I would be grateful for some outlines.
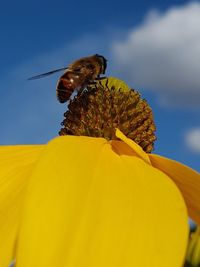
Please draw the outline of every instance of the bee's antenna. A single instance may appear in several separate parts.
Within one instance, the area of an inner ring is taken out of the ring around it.
[[[103,72],[102,73],[104,74],[107,67],[107,61],[108,61],[104,56],[97,54],[94,55],[100,58],[101,58],[103,65]]]

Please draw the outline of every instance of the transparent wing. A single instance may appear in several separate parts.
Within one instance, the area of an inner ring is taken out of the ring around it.
[[[30,80],[39,79],[50,75],[63,70],[65,70],[69,67],[65,67],[63,68],[62,68],[50,71],[46,73],[41,74],[34,76],[33,76],[27,79]]]

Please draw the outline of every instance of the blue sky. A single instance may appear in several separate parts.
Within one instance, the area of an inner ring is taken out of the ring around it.
[[[107,75],[116,76],[124,80],[132,87],[139,90],[152,107],[157,127],[157,139],[154,152],[172,158],[188,165],[200,172],[200,26],[200,1],[154,1],[103,1],[99,2],[91,1],[57,1],[16,1],[12,3],[4,1],[1,5],[0,13],[1,41],[0,56],[1,60],[0,71],[0,121],[1,125],[0,138],[0,144],[4,145],[15,144],[29,144],[46,143],[53,137],[57,136],[66,106],[57,102],[55,94],[56,82],[61,74],[56,74],[47,78],[30,82],[26,80],[30,76],[61,67],[80,57],[96,53],[103,54],[108,60],[108,68]]]

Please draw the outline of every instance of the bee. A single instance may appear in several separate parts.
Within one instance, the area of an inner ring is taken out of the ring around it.
[[[65,70],[64,74],[59,78],[56,89],[56,92],[58,100],[61,103],[67,102],[74,91],[74,90],[81,91],[86,87],[90,85],[95,84],[97,81],[106,78],[99,75],[104,74],[107,66],[107,60],[102,55],[96,54],[95,55],[81,58],[68,65],[68,67],[58,69],[29,78],[29,80],[38,79],[52,74],[61,70]]]

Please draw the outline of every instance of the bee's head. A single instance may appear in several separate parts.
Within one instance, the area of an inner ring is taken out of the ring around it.
[[[94,55],[99,58],[101,60],[102,66],[102,74],[104,74],[107,66],[107,60],[104,56],[97,54]]]

